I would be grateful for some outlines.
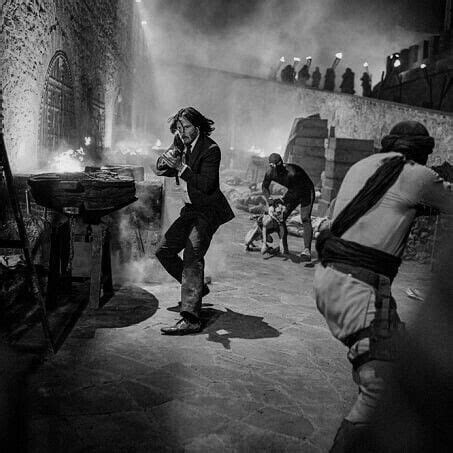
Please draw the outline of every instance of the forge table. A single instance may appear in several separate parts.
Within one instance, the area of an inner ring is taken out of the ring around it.
[[[69,282],[69,286],[72,279],[72,259],[74,255],[74,228],[76,220],[80,219],[86,226],[90,233],[86,242],[90,242],[90,285],[89,308],[98,308],[102,287],[104,295],[113,294],[110,246],[110,233],[107,226],[101,221],[102,217],[126,206],[136,201],[134,178],[117,174],[111,171],[97,170],[73,173],[46,173],[33,176],[28,181],[33,198],[38,204],[61,213],[69,219],[66,225],[55,229],[52,235],[48,290],[48,301],[50,305],[55,304],[58,285],[63,275]],[[69,242],[69,253],[67,246]]]
[[[74,222],[76,218],[73,209],[72,214],[67,211],[68,220],[52,227],[48,284],[47,282],[47,307],[56,307],[58,289],[62,287],[66,290],[71,290],[73,278],[72,269],[72,262],[74,255]],[[105,297],[113,294],[113,287],[111,263],[110,232],[108,226],[102,223],[87,226],[89,233],[84,240],[89,246],[89,254],[88,271],[90,286],[88,307],[92,309],[99,308],[100,304],[101,294]]]

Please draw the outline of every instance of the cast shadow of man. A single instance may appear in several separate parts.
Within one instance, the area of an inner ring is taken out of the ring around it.
[[[210,308],[206,308],[201,311],[201,316],[203,327],[201,334],[208,334],[207,340],[222,344],[225,349],[230,349],[230,340],[234,338],[249,339],[274,338],[279,336],[280,332],[264,321],[263,317],[246,315],[236,312],[226,308],[226,311]]]
[[[126,285],[118,288],[110,299],[98,309],[85,311],[74,330],[74,335],[78,337],[86,337],[90,338],[94,336],[96,330],[102,328],[118,328],[125,327],[137,324],[149,318],[155,314],[159,305],[158,300],[154,295],[143,289],[137,286],[131,285]]]

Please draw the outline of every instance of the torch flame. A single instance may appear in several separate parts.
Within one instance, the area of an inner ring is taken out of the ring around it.
[[[401,65],[401,61],[398,59],[397,58],[394,62],[394,67],[396,68],[400,66]]]
[[[342,52],[339,52],[335,54],[335,57],[339,59],[342,59],[343,55]]]
[[[420,66],[421,69],[425,69],[426,68],[426,64],[422,63]]]
[[[363,64],[364,67],[367,68],[368,68],[369,65],[368,62],[365,61]]]

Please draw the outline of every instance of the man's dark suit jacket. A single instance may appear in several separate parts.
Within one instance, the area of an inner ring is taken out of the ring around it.
[[[180,176],[187,184],[188,193],[193,209],[198,212],[204,215],[212,226],[214,231],[221,225],[234,218],[234,214],[227,200],[220,189],[219,178],[219,170],[221,158],[220,150],[218,146],[210,137],[200,134],[194,148],[186,160],[186,165],[188,166]],[[178,172],[174,169],[167,167],[159,158],[157,163],[157,175],[162,176],[176,176]]]

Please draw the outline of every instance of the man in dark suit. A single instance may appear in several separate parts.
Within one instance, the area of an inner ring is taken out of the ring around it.
[[[170,120],[170,130],[175,136],[173,146],[157,160],[157,173],[163,176],[176,177],[182,187],[186,186],[187,190],[182,191],[184,204],[179,216],[166,232],[156,252],[156,256],[169,274],[181,283],[181,318],[174,326],[162,328],[162,333],[169,335],[182,335],[199,332],[201,328],[200,316],[202,297],[208,293],[209,289],[204,283],[204,257],[209,247],[213,235],[220,225],[232,219],[234,215],[226,199],[220,190],[219,179],[219,170],[221,155],[219,147],[209,136],[214,129],[212,121],[192,107],[180,109]],[[177,255],[184,249],[183,260]]]

